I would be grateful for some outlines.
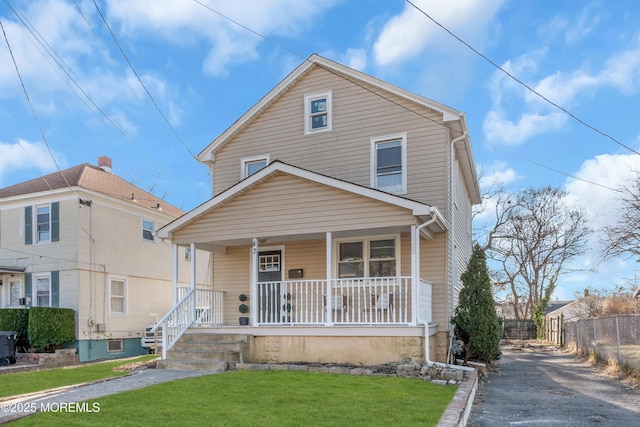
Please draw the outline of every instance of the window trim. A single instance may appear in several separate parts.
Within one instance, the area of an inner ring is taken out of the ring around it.
[[[323,92],[305,95],[304,98],[304,134],[307,135],[325,132],[332,130],[332,91],[328,90]],[[311,102],[322,98],[326,98],[327,122],[327,126],[321,128],[313,129],[311,123]]]
[[[113,316],[124,316],[128,315],[128,282],[127,277],[122,276],[111,275],[109,278],[109,314]],[[115,295],[113,293],[113,282],[123,282],[123,296]],[[114,311],[112,301],[114,297],[122,299],[122,303],[123,311]]]
[[[407,194],[407,133],[405,132],[382,136],[374,137],[370,137],[370,184],[371,188],[378,189],[393,194]],[[400,140],[401,146],[401,175],[402,189],[398,191],[389,191],[378,188],[377,181],[377,147],[380,143],[396,141],[396,140]]]
[[[363,265],[364,269],[363,273],[363,277],[355,277],[354,279],[370,278],[369,264],[371,260],[370,245],[371,241],[394,240],[395,260],[396,276],[381,276],[384,277],[397,277],[401,276],[400,272],[401,266],[401,238],[400,234],[389,234],[385,235],[379,235],[362,237],[342,238],[335,239],[333,253],[334,251],[334,268],[333,275],[335,279],[349,279],[339,277],[340,255],[340,244],[345,243],[363,242]]]
[[[52,307],[52,283],[51,272],[45,273],[33,273],[32,278],[32,295],[35,294],[35,298],[32,299],[30,306],[45,307]],[[48,281],[48,305],[40,305],[39,297],[38,292],[38,279],[42,278],[46,278]]]
[[[33,231],[34,235],[33,240],[36,244],[47,244],[51,243],[52,239],[52,211],[50,202],[41,204],[34,205],[33,213],[34,217],[33,222]],[[46,207],[48,211],[48,239],[44,240],[40,239],[38,216],[38,209]]]
[[[270,154],[265,155],[261,155],[241,158],[241,179],[245,179],[251,175],[247,174],[246,166],[251,163],[255,163],[264,159],[266,168],[270,162]]]
[[[120,339],[108,339],[107,342],[107,353],[122,353],[124,350],[124,342],[122,338],[118,338]],[[111,349],[111,344],[115,344],[114,343],[119,345],[117,349]]]
[[[156,223],[154,220],[150,220],[142,217],[141,222],[141,238],[143,242],[154,244],[156,243]],[[151,241],[150,239],[145,238],[145,222],[151,223],[152,227],[151,233],[152,237]]]

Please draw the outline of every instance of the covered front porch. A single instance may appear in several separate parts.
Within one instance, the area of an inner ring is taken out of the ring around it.
[[[376,190],[340,181],[282,164],[272,164],[160,230],[158,236],[172,241],[175,306],[161,321],[168,348],[191,325],[236,329],[246,319],[245,333],[289,335],[322,334],[321,330],[338,329],[352,333],[356,329],[376,336],[376,328],[399,337],[403,327],[412,335],[432,322],[433,277],[443,286],[447,281],[440,255],[444,252],[446,223],[437,208]],[[206,286],[196,283],[196,251],[209,251],[211,283]],[[191,283],[186,287],[178,282],[178,261],[185,248],[191,255]],[[428,269],[426,250],[438,255],[438,264]],[[246,312],[238,312],[243,303],[247,308]]]

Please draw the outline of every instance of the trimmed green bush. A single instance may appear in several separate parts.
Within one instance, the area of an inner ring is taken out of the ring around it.
[[[18,333],[16,344],[16,351],[21,352],[25,352],[30,348],[28,337],[28,309],[24,308],[7,308],[5,309],[0,309],[0,331],[12,331]]]
[[[63,344],[74,341],[75,339],[75,313],[73,309],[42,307],[31,307],[29,310],[28,333],[30,343],[34,348],[43,350],[46,352],[53,352]]]

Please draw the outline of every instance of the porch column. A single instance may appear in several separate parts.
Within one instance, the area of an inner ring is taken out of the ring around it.
[[[332,296],[332,258],[333,260],[332,251],[332,232],[326,232],[326,314],[326,324],[329,325],[333,324],[332,311],[333,313],[332,306],[333,299]]]
[[[178,297],[177,294],[179,272],[178,251],[178,244],[172,244],[172,306],[176,305]]]
[[[411,225],[411,278],[412,276],[411,285],[411,299],[412,303],[411,308],[411,324],[417,324],[418,308],[419,301],[418,298],[418,282],[420,278],[420,237],[416,225]]]
[[[196,281],[197,279],[196,274],[197,270],[196,269],[197,265],[196,260],[196,246],[194,242],[193,241],[190,245],[191,255],[191,288],[194,289],[196,288]]]
[[[251,302],[250,307],[250,324],[253,325],[257,323],[258,309],[257,295],[258,271],[258,262],[259,244],[257,238],[252,238],[251,265],[251,273],[250,288],[249,297]]]

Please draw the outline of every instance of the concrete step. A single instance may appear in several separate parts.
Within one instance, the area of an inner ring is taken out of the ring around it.
[[[200,350],[185,350],[173,348],[167,352],[167,359],[178,360],[199,360],[222,361],[226,362],[231,361],[235,362],[240,361],[240,353],[236,351],[227,351],[214,349]]]
[[[226,371],[228,368],[228,362],[224,361],[206,360],[201,360],[187,359],[181,360],[168,359],[164,360],[159,360],[157,363],[157,369],[180,370],[203,371]]]

